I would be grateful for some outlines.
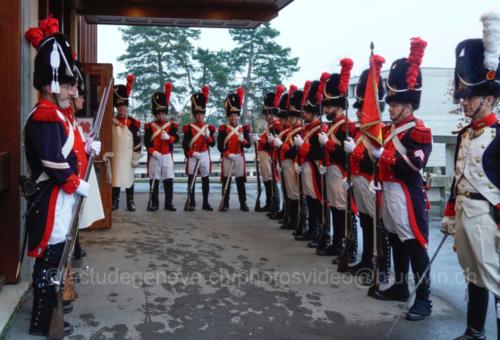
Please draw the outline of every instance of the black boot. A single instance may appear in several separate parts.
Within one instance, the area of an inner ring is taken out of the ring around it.
[[[130,186],[132,187],[126,189],[127,211],[135,211],[136,209],[135,203],[134,200],[134,185]]]
[[[269,212],[271,208],[272,196],[272,181],[263,181],[264,184],[266,196],[266,202],[264,206],[259,210],[257,211],[262,212]]]
[[[222,177],[222,195],[224,195],[224,188],[227,182],[228,181],[229,181],[227,185],[227,190],[226,194],[223,198],[223,207],[222,211],[228,211],[229,209],[229,200],[230,196],[231,186],[232,177],[228,178],[229,177]]]
[[[302,235],[309,229],[308,218],[309,213],[305,197],[304,196],[301,203],[300,201],[300,197],[297,203],[297,221],[296,228],[293,234],[293,236],[297,237]]]
[[[318,200],[314,199],[311,199],[311,203],[308,203],[309,209],[313,212],[316,217],[312,222],[310,218],[309,224],[310,226],[313,225],[312,232],[312,238],[310,242],[308,242],[308,247],[311,248],[317,248],[319,244],[321,233],[320,227],[321,207],[322,209],[321,204]]]
[[[335,207],[331,207],[332,222],[333,232],[332,243],[331,248],[332,246],[331,252],[335,253],[335,257],[332,262],[334,264],[339,264],[339,256],[341,253],[342,249],[345,230],[345,219],[344,210],[336,209]]]
[[[163,181],[163,182],[165,194],[165,207],[164,205],[165,210],[173,211],[177,211],[176,210],[172,203],[173,199],[173,179],[167,179]]]
[[[298,200],[293,200],[286,198],[285,201],[286,206],[284,220],[283,224],[280,227],[280,229],[289,230],[295,230],[296,228],[298,213]]]
[[[469,283],[468,286],[467,318],[467,328],[464,334],[454,340],[463,340],[486,339],[485,330],[485,325],[487,314],[489,298],[489,291],[485,288]]]
[[[246,203],[246,197],[245,178],[243,177],[237,177],[236,180],[237,189],[240,205],[240,210],[243,211],[248,212],[249,208]]]
[[[189,203],[190,203],[188,207],[184,207],[184,210],[187,211],[194,211],[196,206],[195,199],[195,190],[193,185],[193,189],[190,191],[189,189],[191,186],[194,176],[192,175],[188,175],[187,192],[188,190],[187,194],[189,195]]]
[[[432,303],[430,299],[430,270],[429,270],[416,291],[415,299],[414,303],[406,315],[406,319],[412,321],[416,321],[423,320],[432,313]],[[420,245],[415,239],[413,239],[404,241],[404,247],[407,252],[408,253],[415,280],[415,285],[416,285],[429,265],[430,261],[427,250]]]
[[[203,202],[202,209],[205,210],[209,211],[213,211],[213,209],[210,205],[208,201],[209,193],[209,178],[208,176],[206,177],[202,177],[202,186]]]
[[[348,266],[347,272],[354,275],[363,274],[368,274],[368,272],[371,268],[372,259],[373,255],[373,219],[367,214],[360,212],[359,214],[363,240],[363,248],[362,252],[361,261],[357,264],[352,266]]]
[[[159,181],[150,179],[150,198],[148,202],[147,210],[150,211],[157,211],[159,208]]]
[[[315,199],[307,196],[306,199],[306,203],[308,211],[308,227],[309,227],[307,231],[301,235],[294,237],[298,241],[309,241],[313,240],[318,237],[319,230],[318,221],[318,216],[316,206]]]
[[[113,187],[112,190],[112,209],[113,211],[118,209],[119,207],[120,188],[121,187]]]
[[[272,189],[271,206],[268,216],[271,219],[276,220],[280,218],[280,195],[278,187],[277,182],[276,180],[272,180],[271,183],[273,190]]]
[[[52,316],[53,309],[57,302],[57,295],[51,282],[51,274],[54,275],[62,256],[64,246],[64,242],[47,246],[42,256],[36,259],[32,276],[33,280],[32,285],[34,295],[31,319],[29,332],[31,335],[46,336],[48,332]],[[70,324],[64,321],[64,335],[70,335],[73,329]]]

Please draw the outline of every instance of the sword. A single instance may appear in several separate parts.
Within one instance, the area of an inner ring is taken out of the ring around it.
[[[224,207],[224,201],[227,195],[228,191],[229,184],[231,179],[235,161],[231,159],[231,163],[226,181],[223,192],[221,200],[219,206],[218,211],[221,212],[223,211]]]
[[[436,257],[440,251],[442,247],[448,236],[448,234],[444,234],[436,250],[431,259],[429,264],[424,271],[423,275],[420,277],[416,285],[405,304],[404,309],[407,313],[411,301],[416,294],[417,290],[424,280],[432,265]],[[389,331],[386,336],[386,338],[389,338],[396,325],[399,321],[403,313],[399,313],[397,317],[394,321]]]

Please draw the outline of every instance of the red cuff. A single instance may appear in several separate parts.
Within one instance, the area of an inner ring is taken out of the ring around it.
[[[446,205],[444,211],[444,216],[450,217],[454,217],[456,213],[455,208],[455,204],[456,203],[448,201]]]
[[[69,176],[65,184],[62,185],[63,190],[69,194],[71,194],[75,192],[78,187],[80,183],[80,179],[74,174],[73,174]]]
[[[152,153],[156,150],[152,147],[148,147],[147,150],[148,154],[154,154]]]
[[[175,143],[176,141],[176,139],[177,137],[173,135],[170,135],[170,141],[171,143]]]
[[[190,148],[187,152],[187,155],[189,158],[193,156],[194,151],[191,149]]]

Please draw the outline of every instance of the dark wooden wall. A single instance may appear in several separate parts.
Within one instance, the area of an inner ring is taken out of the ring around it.
[[[0,193],[0,275],[6,276],[6,283],[15,283],[18,257],[20,250],[20,204],[19,191],[17,183],[17,174],[19,174],[19,159],[21,126],[20,121],[21,115],[20,111],[21,67],[20,56],[22,36],[21,27],[21,0],[3,0],[0,9],[0,41],[9,42],[4,48],[0,48],[0,65],[2,65],[2,80],[0,84],[0,103],[2,103],[2,123],[4,128],[0,129],[0,151],[3,155],[0,160],[3,164],[0,168],[8,169],[1,172],[0,182],[4,182],[3,189]]]

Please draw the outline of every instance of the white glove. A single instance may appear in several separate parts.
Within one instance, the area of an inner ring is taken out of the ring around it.
[[[355,142],[354,141],[351,137],[348,137],[343,143],[344,147],[344,151],[349,154],[351,154],[354,150],[356,146]]]
[[[377,148],[373,148],[371,152],[373,157],[377,159],[381,159],[380,158],[384,150],[384,148],[383,147],[376,149]]]
[[[453,236],[455,233],[455,229],[456,221],[455,217],[451,216],[444,216],[442,220],[441,221],[442,229],[441,227],[441,232],[447,235]]]
[[[274,136],[272,134],[268,133],[267,136],[267,141],[268,143],[272,143],[274,140]]]
[[[87,139],[85,146],[85,150],[88,155],[90,155],[93,150],[94,152],[97,157],[100,153],[101,149],[101,142],[99,141],[94,141],[91,137]]]
[[[206,138],[209,138],[211,134],[210,131],[211,130],[207,127],[205,130],[205,134],[204,134]]]
[[[294,169],[296,174],[300,174],[302,171],[302,165],[301,167],[298,163],[294,163]]]
[[[294,144],[298,147],[300,148],[303,144],[304,142],[301,136],[300,135],[296,135],[294,138]]]
[[[158,160],[160,160],[161,156],[162,156],[160,152],[156,151],[155,150],[152,154],[152,157]]]
[[[372,179],[372,181],[370,181],[369,186],[371,192],[376,193],[376,192],[381,190],[382,189],[381,182],[378,182],[376,186],[375,183]]]
[[[324,145],[328,142],[328,135],[327,137],[326,133],[322,132],[318,134],[318,139],[319,143],[323,146]]]
[[[90,186],[89,183],[81,179],[80,178],[80,182],[76,190],[76,193],[84,197],[87,197],[88,195]]]
[[[252,134],[251,136],[250,134],[250,139],[252,144],[254,144],[258,143],[259,139],[259,136],[256,134]]]
[[[165,131],[163,131],[161,135],[161,140],[169,140],[170,138],[169,134]]]
[[[236,161],[237,157],[238,159],[238,154],[231,153],[227,156],[230,160],[235,161]]]
[[[326,169],[328,168],[322,165],[320,165],[319,168],[319,173],[322,175],[326,174],[328,169]]]
[[[132,167],[134,168],[138,167],[141,157],[142,159],[142,154],[139,152],[135,152],[133,153],[132,162]]]
[[[343,178],[343,181],[342,186],[345,191],[348,191],[352,186],[352,182],[348,182],[347,178]]]
[[[275,147],[277,148],[281,147],[283,143],[281,139],[277,137],[275,138],[274,138],[273,142]]]
[[[198,160],[199,160],[201,155],[199,152],[193,152],[192,157]]]
[[[244,135],[243,134],[239,134],[238,137],[239,142],[243,142],[244,140]]]

